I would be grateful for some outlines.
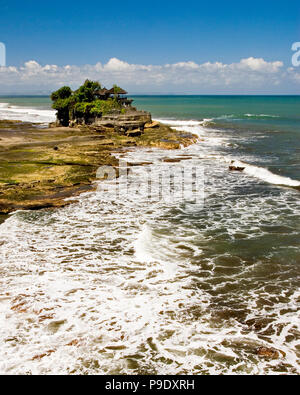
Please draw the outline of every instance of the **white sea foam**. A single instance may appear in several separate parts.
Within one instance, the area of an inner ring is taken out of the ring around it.
[[[135,255],[137,259],[141,262],[145,263],[149,263],[154,261],[154,258],[151,253],[152,243],[152,236],[151,229],[146,225],[145,224],[140,234],[137,239],[134,243]]]
[[[149,161],[153,174],[159,175],[167,164],[162,160],[167,156],[176,158],[189,157],[183,163],[191,168],[206,165],[206,205],[204,211],[176,202],[172,205],[162,202],[150,203],[131,194],[116,198],[112,186],[108,182],[106,191],[101,189],[78,197],[73,205],[55,211],[21,212],[12,215],[0,228],[0,374],[134,374],[138,373],[179,374],[255,374],[300,373],[298,344],[296,334],[299,329],[299,294],[288,284],[281,281],[282,266],[271,256],[269,269],[261,257],[253,261],[245,259],[236,252],[237,244],[231,253],[224,251],[225,242],[241,235],[249,243],[254,242],[264,235],[263,225],[278,226],[278,211],[296,219],[299,214],[299,201],[290,190],[281,189],[277,197],[250,196],[234,199],[236,185],[248,185],[249,177],[238,177],[235,186],[226,159],[214,141],[214,133],[199,122],[192,125],[176,124],[176,128],[194,128],[204,140],[182,150],[139,149],[121,154],[124,161],[131,162]],[[260,346],[273,347],[283,352],[278,359],[271,361],[257,357],[256,350]],[[142,184],[147,182],[147,166],[134,166],[132,170],[134,178]],[[260,330],[247,324],[247,320],[266,319],[267,323]],[[286,270],[296,270],[296,265],[290,265]],[[223,135],[221,145],[229,140]],[[272,275],[263,277],[267,269]],[[277,280],[279,292],[273,288]]]
[[[260,114],[259,114],[243,114],[246,116],[251,118],[252,117],[261,118],[259,117],[268,118],[279,118],[279,116],[277,115]]]
[[[269,317],[277,331],[271,336],[262,336],[234,318],[224,320],[223,313],[234,314],[236,308],[230,306],[230,293],[240,282],[244,272],[249,271],[248,278],[256,268],[235,257],[227,257],[238,262],[227,267],[217,262],[224,255],[214,254],[208,259],[206,245],[212,237],[212,243],[208,251],[218,242],[217,235],[240,233],[256,238],[263,233],[259,227],[259,221],[277,224],[278,220],[273,208],[279,201],[291,210],[294,206],[283,199],[266,203],[262,197],[240,200],[216,199],[222,208],[217,212],[214,203],[205,215],[195,210],[196,222],[203,225],[204,233],[188,219],[174,222],[174,214],[168,213],[171,208],[163,203],[150,204],[136,199],[135,195],[128,195],[119,200],[109,191],[99,190],[94,193],[86,193],[73,205],[54,212],[18,212],[0,226],[0,282],[2,291],[0,295],[0,372],[8,374],[74,374],[126,374],[142,372],[164,374],[252,374],[277,373],[283,363],[288,371],[300,372],[295,341],[288,343],[285,339],[292,334],[296,323],[291,311],[298,308],[297,298],[293,296],[287,304],[268,304],[268,311],[262,310],[257,301],[261,297],[275,299],[277,295],[263,294],[264,288],[253,277],[249,293],[243,288],[234,298],[240,298],[239,308],[248,312],[244,321],[262,316]],[[230,174],[219,161],[208,163],[209,181],[207,193],[209,199],[217,193],[224,196],[230,185]],[[140,149],[134,152],[128,152],[123,159],[129,162],[148,159],[154,172],[158,174],[165,165],[162,160],[167,154],[162,150]],[[262,346],[279,348],[287,356],[270,363],[255,356],[255,350]],[[193,158],[186,162],[191,167],[202,164],[199,153],[203,144],[199,143],[183,150]],[[147,182],[146,166],[137,166],[132,170],[141,183]],[[181,158],[183,151],[169,151],[169,156]],[[186,216],[185,208],[174,205],[173,209]],[[220,275],[218,271],[228,269],[230,275]],[[218,293],[223,297],[219,302],[213,300]],[[257,262],[258,274],[264,268]],[[280,329],[284,322],[285,330]]]
[[[0,103],[0,119],[4,120],[19,120],[24,122],[43,123],[49,123],[55,121],[56,117],[56,112],[53,110],[47,110],[34,108],[30,108],[13,105],[6,103]]]
[[[159,119],[155,119],[159,122],[170,125],[171,126],[197,126],[201,124],[201,121],[193,120],[183,120],[165,119],[161,119],[157,118]]]
[[[237,167],[245,168],[244,173],[252,177],[255,177],[259,179],[268,183],[281,186],[296,187],[300,187],[300,181],[294,180],[288,177],[277,175],[273,173],[269,170],[265,168],[252,165],[238,160],[234,160],[233,165]],[[228,163],[232,161],[228,158],[226,160]]]
[[[201,142],[205,145],[207,144],[213,146],[223,145],[227,143],[227,139],[221,137],[217,137],[213,134],[212,130],[206,127],[206,124],[212,121],[212,119],[205,119],[201,121],[189,120],[176,120],[160,119],[156,120],[160,122],[168,125],[174,129],[180,131],[184,131],[196,135],[200,138],[205,139]]]

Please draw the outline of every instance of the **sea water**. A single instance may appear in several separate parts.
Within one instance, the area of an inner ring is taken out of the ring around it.
[[[68,207],[52,210],[15,212],[0,227],[0,372],[8,374],[99,374],[300,374],[299,278],[300,274],[300,97],[223,97],[170,96],[160,97],[134,96],[136,107],[152,111],[153,117],[178,129],[199,135],[199,142],[189,147],[171,151],[136,147],[120,155],[122,161],[138,164],[131,168],[131,178],[145,191],[150,170],[152,183],[158,183],[165,170],[182,165],[187,175],[200,167],[204,172],[204,203],[199,205],[184,199],[150,199],[129,189],[121,198],[116,195],[114,182],[99,183],[98,191],[83,194]],[[48,98],[0,98],[0,119],[18,119],[43,123],[52,121],[54,117]],[[273,348],[278,352],[274,360],[257,354],[261,347]],[[242,173],[227,170],[232,161],[245,169]],[[164,161],[166,157],[181,160],[175,164]],[[150,162],[146,167],[140,162]]]

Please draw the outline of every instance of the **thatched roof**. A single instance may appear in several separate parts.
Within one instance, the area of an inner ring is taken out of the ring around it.
[[[127,92],[121,88],[117,91],[117,94],[125,95],[129,92]],[[111,94],[115,94],[115,88],[111,88],[109,91],[108,89],[108,93]]]

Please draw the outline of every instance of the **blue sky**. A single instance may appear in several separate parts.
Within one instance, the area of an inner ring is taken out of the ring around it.
[[[294,1],[211,1],[162,1],[153,0],[149,2],[132,0],[128,1],[60,1],[54,0],[50,2],[34,1],[0,1],[0,42],[6,43],[7,53],[7,66],[21,67],[27,62],[33,60],[42,65],[48,64],[63,67],[67,65],[85,66],[99,63],[105,64],[113,57],[130,64],[149,65],[161,65],[192,61],[198,64],[220,62],[224,64],[238,63],[241,59],[254,58],[262,58],[267,62],[282,61],[285,67],[291,67],[291,44],[300,40],[300,1]],[[288,92],[293,89],[286,83]]]

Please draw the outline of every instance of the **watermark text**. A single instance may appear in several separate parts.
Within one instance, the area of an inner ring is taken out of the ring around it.
[[[6,47],[4,43],[0,42],[0,67],[5,67],[6,65]]]
[[[108,166],[99,167],[97,173],[97,180],[102,181],[98,185],[98,190],[104,192],[108,192],[110,196],[114,195],[114,198],[120,200],[146,201],[154,203],[160,202],[169,203],[176,203],[185,202],[199,205],[203,207],[205,198],[204,193],[205,184],[204,179],[204,168],[200,166],[195,167],[187,166],[182,163],[162,166],[140,166],[138,171],[133,171],[132,166],[120,159],[118,167]]]
[[[294,42],[292,46],[292,51],[294,51],[295,52],[293,56],[292,57],[292,65],[295,67],[299,67],[300,65],[300,42]]]

